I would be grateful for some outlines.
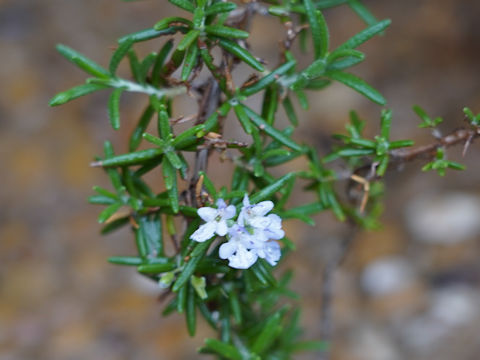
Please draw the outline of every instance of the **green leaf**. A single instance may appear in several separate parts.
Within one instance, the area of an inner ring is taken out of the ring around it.
[[[339,156],[346,157],[363,156],[370,155],[375,153],[375,149],[366,149],[348,148],[344,148],[336,152]]]
[[[183,26],[182,27],[174,26],[169,28],[161,30],[156,30],[152,28],[148,28],[134,33],[129,34],[119,39],[117,43],[121,44],[125,42],[131,42],[135,43],[149,40],[164,35],[168,35],[175,34],[178,30],[183,32],[187,29]]]
[[[240,302],[238,295],[235,290],[231,289],[233,290],[228,292],[228,298],[230,306],[231,313],[233,314],[233,317],[236,324],[239,325],[242,323],[242,312]]]
[[[199,51],[198,47],[196,44],[192,44],[187,50],[184,61],[184,63],[181,74],[181,80],[183,81],[187,81],[193,69],[197,63],[197,58]]]
[[[185,313],[186,319],[187,327],[189,335],[193,337],[195,335],[196,331],[196,307],[195,305],[196,301],[195,296],[196,298],[194,287],[190,285],[185,285],[188,286],[187,292],[186,309],[186,315]]]
[[[377,23],[377,20],[373,14],[358,0],[348,0],[348,4],[367,25],[373,25]]]
[[[295,151],[303,151],[302,147],[296,143],[287,136],[280,131],[274,128],[270,125],[251,109],[243,105],[241,105],[244,109],[246,113],[257,127],[261,130],[266,132],[270,136],[279,142]]]
[[[197,266],[200,261],[204,256],[210,245],[214,239],[214,236],[213,238],[201,243],[197,243],[194,249],[191,253],[188,261],[185,265],[183,269],[173,286],[172,291],[176,292],[189,281],[190,277],[194,273]]]
[[[64,104],[68,102],[77,98],[99,90],[105,89],[106,87],[102,85],[92,84],[84,84],[82,85],[76,86],[66,91],[56,94],[49,102],[49,106],[56,106]]]
[[[119,229],[125,225],[129,224],[129,216],[125,216],[125,217],[120,218],[110,222],[103,227],[100,234],[104,235],[108,234],[114,231]]]
[[[136,54],[133,50],[134,49],[130,49],[128,52],[128,57],[131,73],[132,73],[134,78],[137,82],[141,84],[145,83],[145,79],[143,78],[142,77],[141,65],[139,60]]]
[[[123,206],[123,204],[119,202],[118,202],[111,205],[110,205],[102,211],[98,217],[98,221],[99,223],[103,223],[106,221]]]
[[[148,105],[141,116],[137,125],[133,131],[130,137],[129,146],[129,151],[132,152],[136,150],[140,144],[143,134],[147,128],[155,111],[151,105]]]
[[[207,25],[205,28],[206,33],[212,35],[227,38],[234,38],[245,39],[249,37],[249,33],[245,31],[230,27],[219,25]]]
[[[206,347],[211,350],[223,357],[230,360],[242,360],[244,359],[241,354],[239,350],[235,347],[231,345],[216,339],[208,338],[205,341]]]
[[[133,40],[128,40],[119,44],[118,48],[117,49],[113,54],[110,61],[109,67],[110,73],[111,75],[115,75],[118,67],[121,61],[127,54],[133,44]]]
[[[177,48],[179,51],[183,51],[187,49],[198,37],[200,33],[200,31],[196,29],[192,29],[185,35],[178,45]]]
[[[286,96],[282,103],[283,106],[286,114],[289,120],[294,126],[298,126],[298,118],[296,115],[295,110],[291,101],[290,97]]]
[[[161,49],[158,54],[154,65],[153,68],[151,78],[152,76],[152,85],[158,87],[160,84],[161,79],[160,77],[163,71],[164,71],[163,67],[166,60],[169,54],[173,47],[173,39],[170,39],[165,43]]]
[[[277,80],[278,80],[279,76],[283,75],[293,68],[296,64],[296,60],[292,60],[285,63],[281,65],[276,69],[263,77],[252,85],[242,89],[240,93],[245,96],[250,96],[264,89],[271,84]]]
[[[137,266],[143,263],[143,259],[139,257],[127,256],[116,256],[112,257],[109,257],[107,262],[118,265]]]
[[[263,65],[252,55],[245,49],[233,41],[225,39],[220,39],[218,44],[226,50],[237,57],[242,60],[253,68],[259,71],[264,71]]]
[[[185,10],[193,13],[195,9],[195,7],[191,1],[187,0],[167,0],[172,4]]]
[[[174,17],[168,17],[161,20],[156,23],[153,28],[156,30],[163,30],[169,28],[171,23],[179,23],[184,24],[188,27],[191,28],[193,27],[193,23],[189,20],[182,17],[172,16]]]
[[[110,197],[105,196],[101,195],[95,195],[93,196],[88,197],[88,201],[90,204],[94,204],[109,205],[114,203],[118,201],[119,200],[113,199]]]
[[[366,97],[372,101],[380,105],[385,105],[386,101],[384,97],[375,89],[368,84],[363,80],[359,78],[352,74],[344,72],[338,71],[328,72],[327,76],[332,79],[340,82],[358,92]]]
[[[177,300],[177,311],[178,313],[182,313],[185,311],[186,305],[187,296],[188,286],[184,286],[178,291]]]
[[[160,215],[156,214],[150,215],[145,215],[141,217],[138,221],[139,229],[142,233],[145,240],[150,250],[149,253],[153,253],[157,256],[163,255],[164,251],[163,250],[162,223],[161,220]]]
[[[292,178],[296,176],[292,171],[273,182],[269,185],[260,190],[251,196],[250,197],[251,203],[257,203],[264,200],[269,199],[275,192],[279,191],[288,183],[292,180]]]
[[[281,312],[277,312],[269,317],[264,325],[262,330],[255,340],[251,348],[252,352],[260,354],[264,353],[269,348],[281,331],[281,323],[280,325],[281,317]]]
[[[452,161],[448,161],[447,164],[448,168],[450,168],[456,170],[465,170],[466,168],[467,167],[463,164],[456,162]]]
[[[355,35],[348,40],[337,48],[337,50],[342,49],[354,49],[374,36],[384,31],[391,23],[391,19],[385,19],[365,29],[359,33]]]
[[[152,52],[146,56],[140,64],[139,70],[139,74],[138,75],[141,80],[141,83],[146,83],[149,71],[152,66],[156,61],[158,55],[154,52]]]
[[[91,164],[96,166],[111,167],[123,166],[132,165],[138,165],[143,163],[149,160],[157,158],[163,154],[163,150],[158,148],[153,149],[147,149],[115,156]]]
[[[184,165],[184,164],[180,158],[174,150],[165,152],[165,154],[168,160],[174,168],[178,170],[185,166]]]
[[[155,263],[151,264],[145,264],[139,265],[137,269],[139,273],[150,274],[157,274],[166,272],[174,270],[176,268],[175,264],[171,263]]]
[[[316,9],[312,0],[303,0],[308,21],[310,25],[310,29],[312,34],[314,53],[314,58],[317,59],[324,58],[327,53],[329,45],[329,34],[327,25],[321,11]]]
[[[86,72],[94,76],[101,78],[109,78],[110,76],[107,70],[102,67],[92,60],[89,59],[83,55],[69,47],[59,43],[56,47],[57,51],[68,60],[76,65]]]
[[[116,89],[114,89],[109,99],[108,104],[108,113],[111,125],[114,130],[118,130],[120,127],[120,112],[119,107],[120,97],[124,89],[120,88]]]
[[[235,113],[237,118],[239,121],[242,127],[247,134],[251,134],[252,132],[252,127],[251,122],[242,105],[243,104],[236,103],[233,107]]]
[[[218,2],[208,6],[205,10],[205,15],[207,16],[221,13],[230,12],[236,9],[237,7],[238,6],[234,3],[230,2]]]

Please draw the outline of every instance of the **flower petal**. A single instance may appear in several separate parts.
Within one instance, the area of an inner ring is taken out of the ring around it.
[[[246,193],[243,199],[243,206],[246,207],[250,206],[250,203],[249,198],[247,194]]]
[[[260,216],[256,216],[249,219],[249,225],[253,226],[254,228],[263,229],[268,228],[271,222],[271,221],[268,217]]]
[[[219,198],[216,203],[218,209],[221,209],[226,208],[227,205],[226,204],[224,200],[220,198]]]
[[[235,216],[236,212],[236,208],[234,205],[231,205],[227,206],[223,213],[223,218],[227,220],[232,218]]]
[[[264,201],[252,206],[250,210],[255,216],[263,216],[273,209],[274,205],[272,201]]]
[[[198,242],[203,242],[211,238],[215,233],[216,226],[216,222],[212,221],[214,222],[207,222],[207,223],[200,226],[190,237],[190,239],[191,239]]]
[[[234,241],[230,241],[221,245],[219,249],[219,257],[222,259],[226,259],[230,257],[234,254],[237,249],[237,243]]]
[[[229,257],[229,266],[238,269],[246,269],[253,265],[256,261],[258,257],[256,253],[256,252],[247,250],[242,246],[238,246],[237,250],[235,255]]]
[[[228,231],[228,227],[226,222],[227,221],[222,219],[218,223],[217,221],[216,228],[216,233],[221,236],[225,236],[226,235]]]
[[[270,265],[275,266],[280,258],[281,256],[281,250],[279,244],[275,241],[271,241],[267,243],[266,243],[264,248],[265,254],[265,259]]]
[[[197,210],[198,215],[205,221],[208,222],[214,220],[218,214],[218,210],[213,208],[207,207],[202,207]]]

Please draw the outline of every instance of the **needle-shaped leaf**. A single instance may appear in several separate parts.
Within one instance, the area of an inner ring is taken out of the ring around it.
[[[153,28],[148,28],[125,36],[119,39],[118,42],[120,44],[129,41],[131,41],[135,43],[149,40],[160,36],[167,35],[175,34],[177,31],[186,32],[187,28],[184,26],[173,26],[166,29],[160,30],[156,30]]]
[[[327,76],[332,79],[338,81],[351,88],[363,95],[372,101],[380,105],[385,105],[386,101],[384,97],[375,89],[363,80],[359,78],[352,74],[344,72],[338,71],[328,72]]]
[[[206,348],[225,358],[229,360],[240,360],[244,359],[239,350],[234,346],[216,339],[210,338],[205,339]]]
[[[161,217],[157,214],[150,215],[144,215],[139,219],[138,224],[148,245],[150,250],[149,252],[158,256],[163,255],[163,245],[162,228],[162,224]]]
[[[256,203],[268,199],[275,193],[288,183],[290,182],[292,178],[296,176],[296,174],[292,172],[283,176],[257,192],[250,197],[251,202]]]
[[[164,64],[166,60],[166,59],[173,47],[173,39],[169,39],[163,46],[159,52],[155,61],[152,72],[152,84],[157,87],[160,83],[161,79],[160,80],[160,76],[162,73]]]
[[[194,272],[198,264],[205,254],[208,249],[214,238],[201,243],[197,243],[194,249],[190,255],[190,257],[188,261],[185,265],[183,270],[180,274],[173,286],[172,291],[176,292],[189,281],[190,277]]]
[[[151,105],[148,105],[139,120],[137,125],[133,131],[130,137],[129,146],[129,152],[135,151],[138,147],[142,139],[143,134],[147,128],[155,111]]]
[[[114,264],[118,265],[137,266],[143,263],[144,261],[143,259],[139,257],[129,256],[114,256],[108,258],[108,262]]]
[[[233,108],[237,118],[239,121],[242,127],[247,134],[251,134],[252,132],[252,127],[251,122],[242,105],[237,103],[238,104],[233,105]]]
[[[163,149],[155,148],[157,149],[147,149],[115,156],[96,162],[92,163],[93,166],[114,167],[118,166],[137,165],[141,164],[149,160],[157,158],[163,154]]]
[[[114,89],[109,98],[108,105],[108,113],[111,125],[114,130],[118,130],[120,127],[120,108],[119,110],[120,97],[124,89],[120,88],[116,88],[118,89]]]
[[[198,37],[200,33],[200,31],[195,29],[192,29],[185,35],[178,45],[177,48],[179,51],[183,51],[187,49]]]
[[[219,39],[219,45],[226,50],[237,57],[242,60],[247,64],[259,71],[264,71],[264,67],[250,52],[233,41],[225,39]]]
[[[286,96],[283,101],[282,104],[284,108],[286,114],[288,118],[292,125],[297,126],[298,126],[298,118],[295,112],[294,106],[293,105],[289,96]]]
[[[172,263],[154,263],[152,264],[145,264],[139,265],[137,269],[140,273],[151,274],[157,274],[166,272],[174,270],[176,266]]]
[[[106,78],[111,77],[107,70],[102,67],[92,60],[86,57],[80,53],[67,46],[59,43],[56,47],[57,51],[68,60],[76,65],[88,73],[94,76],[102,78]]]
[[[172,16],[174,17],[168,17],[161,20],[156,23],[153,28],[158,31],[159,30],[163,30],[168,28],[173,24],[184,24],[188,27],[191,28],[193,27],[193,23],[189,20],[182,17]]]
[[[98,221],[99,223],[103,223],[113,216],[112,215],[118,211],[123,205],[120,201],[116,203],[110,205],[102,211],[98,217]]]
[[[110,73],[111,75],[115,75],[118,67],[121,61],[127,54],[133,44],[133,40],[128,40],[119,44],[118,48],[117,49],[113,54],[110,61],[109,67]]]
[[[208,34],[221,37],[228,38],[234,38],[245,39],[249,37],[249,33],[245,31],[238,29],[221,25],[207,25],[205,28],[205,32]]]
[[[277,312],[268,318],[260,333],[256,338],[251,348],[254,353],[261,354],[269,348],[276,338],[280,333],[282,329],[281,324],[281,312]]]
[[[291,60],[281,65],[276,69],[263,77],[259,80],[253,84],[241,90],[240,93],[245,96],[249,96],[254,94],[264,89],[271,84],[277,80],[278,80],[279,76],[283,75],[293,68],[296,64],[296,60]]]
[[[88,197],[88,202],[91,204],[110,205],[118,201],[109,197],[101,195],[95,195]]]
[[[385,19],[365,29],[352,37],[344,43],[337,48],[337,50],[342,49],[354,49],[374,36],[384,31],[391,23],[391,19]]]
[[[320,10],[317,10],[312,0],[303,0],[304,5],[310,28],[312,35],[314,54],[314,59],[324,58],[327,53],[329,45],[329,34],[327,25],[324,17]]]
[[[103,85],[91,84],[81,84],[83,85],[76,86],[68,90],[59,93],[54,96],[49,102],[49,106],[56,106],[64,104],[79,97],[86,95],[93,92],[107,88],[107,87]]]
[[[238,6],[234,3],[230,2],[218,2],[208,6],[205,10],[205,15],[207,16],[215,14],[223,13],[232,11],[236,9],[237,7]]]
[[[191,1],[187,0],[167,0],[172,4],[185,10],[193,13],[195,9],[195,7]]]
[[[349,5],[366,24],[370,25],[374,25],[377,21],[377,20],[373,14],[364,6],[360,0],[348,0]]]
[[[199,51],[198,46],[194,43],[192,44],[191,44],[187,50],[185,57],[181,75],[181,80],[183,81],[187,81],[193,69],[197,63],[197,59]]]
[[[298,151],[302,151],[302,147],[296,143],[290,138],[285,135],[280,131],[276,129],[271,126],[257,114],[254,111],[243,105],[241,105],[244,109],[246,113],[252,121],[259,129],[264,131],[273,138],[284,145],[294,150]]]

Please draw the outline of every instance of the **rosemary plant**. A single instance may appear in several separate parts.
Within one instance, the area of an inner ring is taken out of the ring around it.
[[[462,165],[446,159],[446,148],[456,144],[469,145],[479,134],[480,116],[465,108],[467,126],[443,137],[435,130],[435,142],[415,149],[411,140],[391,139],[392,111],[381,110],[380,134],[369,140],[362,133],[365,123],[352,111],[346,135],[335,135],[338,143],[327,156],[320,157],[315,147],[295,141],[295,129],[301,119],[292,101],[294,97],[305,111],[308,107],[307,92],[319,92],[333,82],[340,82],[378,105],[385,105],[386,101],[378,91],[351,72],[350,68],[366,59],[358,47],[369,39],[386,31],[391,20],[377,20],[359,0],[278,0],[234,3],[220,0],[170,0],[180,15],[161,19],[151,27],[120,38],[107,69],[65,45],[56,46],[60,54],[90,75],[86,82],[54,96],[49,105],[56,106],[97,91],[109,91],[108,112],[113,129],[120,129],[120,98],[124,92],[140,92],[149,100],[125,147],[115,152],[110,142],[105,142],[103,155],[90,165],[105,169],[112,184],[111,190],[95,186],[89,202],[105,206],[98,218],[103,235],[127,226],[133,232],[138,254],[110,257],[110,263],[135,267],[137,271],[157,283],[169,301],[164,310],[164,315],[176,312],[184,314],[188,333],[194,337],[198,315],[218,333],[217,337],[207,339],[199,352],[213,354],[220,359],[291,359],[297,351],[328,351],[330,334],[326,330],[319,342],[300,339],[299,312],[294,301],[297,295],[289,289],[292,272],[275,275],[273,269],[295,247],[282,230],[282,221],[295,218],[314,226],[311,216],[322,211],[332,211],[339,221],[346,221],[353,228],[375,228],[378,223],[383,176],[397,164],[418,158],[428,159],[424,170],[436,169],[442,176],[446,169],[463,169]],[[248,44],[250,19],[265,16],[274,16],[286,27],[280,42],[278,64],[267,64],[250,51]],[[329,31],[324,15],[330,8],[346,5],[366,23],[364,29],[336,48],[329,46]],[[209,176],[207,165],[210,153],[228,151],[235,166],[228,187],[219,187]],[[178,132],[179,119],[171,117],[175,99],[184,93],[198,98],[198,110],[189,118],[191,127]],[[313,202],[292,208],[287,204],[298,179],[308,184],[303,189],[312,193]],[[249,137],[249,142],[225,139],[223,130],[226,119],[237,123]],[[308,167],[280,175],[272,169],[300,157],[306,160]],[[163,190],[156,193],[145,176],[158,167],[163,172]],[[234,84],[232,74],[241,62],[250,67],[252,75],[241,84]],[[422,120],[420,127],[434,129],[443,120],[430,117],[417,105],[414,110]],[[158,51],[139,59],[135,50],[136,43],[153,41]],[[292,49],[296,42],[311,57],[308,66],[301,68]],[[349,188],[360,187],[362,196],[355,198],[341,193],[338,182],[349,179]],[[347,239],[344,251],[325,267],[325,287],[329,284],[329,274],[340,262],[351,240]],[[116,70],[124,59],[130,63],[131,76],[123,79]],[[291,124],[281,129],[275,118],[282,108]],[[337,173],[329,164],[333,161],[343,161],[349,175]],[[261,107],[255,110],[246,103],[252,97],[261,98]],[[152,121],[157,123],[155,134],[147,131]],[[188,163],[186,152],[194,152],[194,161]],[[166,241],[173,242],[173,251],[166,250]],[[176,42],[171,37],[181,33],[181,40]],[[142,140],[149,145],[139,150]],[[325,295],[324,309],[330,299]]]

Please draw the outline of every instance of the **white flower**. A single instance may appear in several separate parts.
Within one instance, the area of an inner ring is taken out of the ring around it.
[[[236,208],[232,205],[227,206],[221,198],[217,202],[217,208],[203,207],[198,210],[198,214],[206,223],[202,225],[191,235],[191,239],[198,242],[204,242],[216,234],[220,236],[226,236],[228,241],[222,244],[219,249],[219,258],[228,259],[230,267],[238,269],[246,269],[252,266],[260,256],[273,266],[277,264],[281,256],[280,246],[276,240],[283,238],[285,234],[282,228],[282,219],[277,215],[268,213],[273,209],[274,205],[272,201],[263,201],[257,204],[251,204],[246,194],[243,200],[243,206],[236,222],[231,220],[236,214]]]
[[[227,221],[235,216],[236,212],[235,206],[231,205],[227,206],[223,199],[217,199],[217,209],[208,207],[203,207],[198,209],[197,213],[206,223],[200,226],[190,237],[193,240],[199,242],[203,242],[209,239],[216,234],[220,236],[225,236],[228,231]]]
[[[244,226],[251,228],[258,241],[267,241],[271,239],[279,240],[285,236],[285,234],[281,227],[281,219],[278,215],[272,214],[265,216],[273,207],[273,202],[269,201],[264,201],[252,206],[246,194],[243,200],[244,205],[239,215],[238,222]]]
[[[272,201],[263,201],[255,205],[251,205],[249,200],[248,195],[245,195],[243,201],[243,206],[241,210],[240,214],[238,218],[238,223],[245,226],[249,225],[256,228],[264,228],[268,225],[270,221],[264,216],[273,209],[274,205]]]
[[[258,256],[255,250],[256,245],[255,243],[255,239],[244,227],[237,224],[234,224],[229,230],[228,236],[230,240],[220,246],[219,253],[220,258],[229,260],[229,266],[239,269],[247,269],[257,261]]]

